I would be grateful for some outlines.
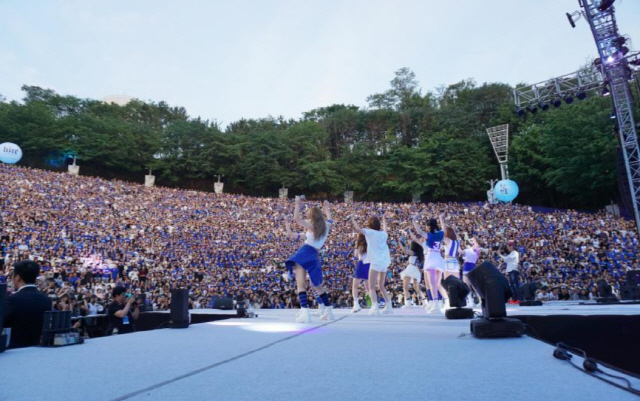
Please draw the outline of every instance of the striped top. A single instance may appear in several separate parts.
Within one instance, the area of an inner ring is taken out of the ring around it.
[[[449,243],[445,243],[445,258],[457,258],[459,250],[459,241],[457,240],[450,240]]]

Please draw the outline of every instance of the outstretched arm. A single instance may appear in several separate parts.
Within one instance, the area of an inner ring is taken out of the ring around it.
[[[445,218],[445,214],[443,213],[442,212],[439,216],[439,220],[441,228],[442,231],[446,231],[446,226],[444,216]]]
[[[389,212],[385,212],[382,217],[382,230],[386,232],[387,230],[388,232],[388,228],[386,220],[387,216],[391,217],[391,215]]]
[[[289,221],[285,221],[285,226],[286,230],[285,235],[290,239],[299,239],[306,240],[306,235],[303,233],[293,233],[291,229]]]
[[[419,244],[422,244],[423,240],[423,238],[419,238],[419,237],[415,235],[411,229],[408,229],[407,232],[408,232],[410,236],[413,241]]]
[[[329,202],[325,200],[323,203],[323,209],[325,216],[327,220],[332,220],[332,215]]]
[[[313,230],[313,225],[309,222],[300,217],[300,197],[296,195],[295,200],[294,217],[294,221],[303,227],[309,230]]]
[[[356,232],[361,233],[362,233],[362,229],[361,228],[358,224],[353,215],[350,215],[349,218],[350,219],[353,226]]]
[[[417,233],[421,236],[425,238],[427,237],[427,233],[422,230],[418,224],[418,215],[414,215],[412,219],[413,228],[414,228]],[[419,243],[422,241],[415,241]],[[411,235],[413,236],[413,232]]]

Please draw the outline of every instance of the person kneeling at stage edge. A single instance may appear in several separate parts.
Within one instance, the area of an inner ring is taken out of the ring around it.
[[[301,310],[296,319],[300,323],[310,323],[310,314],[306,288],[306,274],[308,274],[312,285],[326,308],[321,316],[321,320],[334,320],[333,309],[328,294],[323,285],[323,278],[319,253],[327,238],[329,232],[329,228],[332,223],[329,203],[325,200],[322,211],[316,207],[308,209],[307,220],[300,217],[300,197],[295,197],[294,221],[306,229],[305,233],[293,233],[288,222],[286,222],[287,236],[292,239],[302,239],[304,244],[298,251],[285,262],[289,275],[295,272],[295,277]]]

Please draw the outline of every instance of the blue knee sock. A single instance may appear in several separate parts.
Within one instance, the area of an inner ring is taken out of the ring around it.
[[[330,299],[329,300],[329,296],[326,292],[322,294],[321,293],[320,297],[323,304],[327,307],[331,306]]]
[[[301,307],[304,308],[308,308],[308,304],[307,293],[306,291],[303,291],[298,293],[298,297],[300,304]]]

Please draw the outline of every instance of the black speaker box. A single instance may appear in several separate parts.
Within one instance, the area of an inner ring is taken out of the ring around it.
[[[187,289],[175,289],[171,291],[170,318],[171,321],[170,328],[187,328],[189,325],[189,312],[188,308],[189,294]]]
[[[474,317],[474,313],[472,309],[468,308],[450,308],[445,311],[445,317],[448,319],[471,319]]]
[[[7,336],[2,334],[3,332],[3,324],[5,313],[6,304],[7,290],[7,284],[0,284],[0,353],[4,351],[6,347],[7,343]]]
[[[487,319],[483,318],[481,319],[476,319],[471,321],[470,325],[472,334],[477,338],[495,338],[518,337],[523,336],[525,329],[523,324],[520,320],[511,318],[497,319]]]
[[[214,297],[213,302],[212,308],[217,309],[227,310],[231,310],[234,309],[233,300],[232,298],[226,297]]]
[[[635,301],[640,299],[640,288],[636,285],[624,285],[620,290],[620,296],[622,300],[631,301]]]
[[[542,301],[534,300],[530,301],[520,301],[519,306],[541,306],[543,305]]]

